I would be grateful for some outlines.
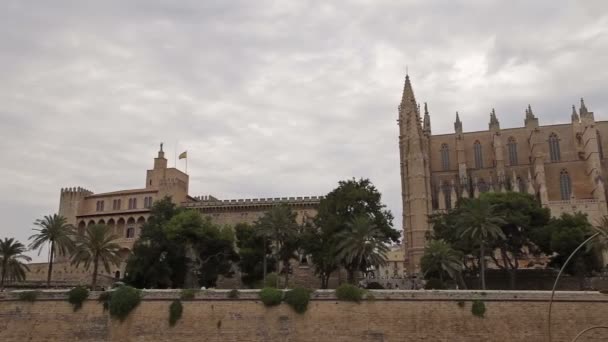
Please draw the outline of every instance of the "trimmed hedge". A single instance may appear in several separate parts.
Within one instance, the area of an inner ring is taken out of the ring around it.
[[[117,318],[122,321],[128,316],[130,312],[138,306],[141,300],[142,295],[140,290],[134,288],[129,286],[122,286],[114,290],[112,294],[109,305],[110,313],[111,316]]]
[[[20,292],[18,296],[19,300],[30,302],[33,302],[37,300],[39,293],[39,291],[23,291],[25,292]]]
[[[445,284],[440,279],[434,278],[430,278],[425,284],[424,289],[430,290],[431,289],[435,289],[442,290],[447,288]]]
[[[183,310],[183,304],[182,306],[181,300],[177,299],[173,301],[169,307],[169,324],[172,328],[182,316]]]
[[[82,286],[78,286],[76,287],[71,289],[68,293],[68,302],[73,305],[73,311],[75,312],[79,310],[82,306],[84,301],[88,298],[89,294],[89,290],[86,287]]]
[[[180,296],[181,300],[183,300],[187,301],[195,299],[195,297],[198,292],[198,290],[194,289],[183,289],[181,292]]]
[[[264,287],[267,288],[276,288],[279,280],[278,275],[275,273],[271,273],[266,275],[266,279],[264,281]]]
[[[349,284],[342,284],[335,291],[336,295],[339,300],[356,302],[360,302],[363,297],[364,291],[357,287],[353,285]]]
[[[275,288],[269,287],[265,287],[267,288],[262,289],[259,294],[261,301],[267,306],[275,306],[280,304],[282,300],[283,296],[283,292],[282,291]]]
[[[290,306],[298,313],[302,314],[302,313],[306,312],[310,298],[311,291],[309,289],[301,288],[295,288],[287,292],[286,292],[284,301]]]
[[[483,318],[485,314],[486,310],[485,303],[481,300],[474,300],[472,306],[471,311],[473,315],[479,317]]]

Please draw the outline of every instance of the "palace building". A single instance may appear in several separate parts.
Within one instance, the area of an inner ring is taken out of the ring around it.
[[[435,212],[449,209],[455,205],[458,198],[477,197],[484,192],[520,191],[534,195],[544,207],[549,208],[552,216],[559,216],[563,213],[583,212],[587,214],[591,223],[608,214],[604,176],[607,166],[604,158],[602,136],[608,136],[608,121],[596,121],[593,112],[589,111],[581,98],[578,111],[572,106],[569,123],[542,126],[529,104],[522,115],[523,127],[511,128],[501,128],[496,111],[491,109],[488,131],[465,132],[457,111],[453,133],[433,135],[431,131],[431,117],[426,102],[422,110],[416,101],[409,76],[406,76],[401,102],[398,108],[399,142],[403,213],[403,225],[406,249],[405,257],[409,272],[420,272],[419,264],[426,242],[425,234],[430,230],[428,216]]]

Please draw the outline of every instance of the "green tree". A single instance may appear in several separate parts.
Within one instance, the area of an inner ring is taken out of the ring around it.
[[[310,255],[315,274],[321,279],[321,289],[327,289],[329,284],[329,280],[332,273],[339,269],[340,263],[336,250],[338,239],[335,234],[331,234],[326,230],[313,224],[313,225],[304,230],[301,239],[301,245],[305,254]]]
[[[38,233],[36,233],[28,238],[32,241],[29,246],[30,249],[38,249],[38,254],[39,256],[44,246],[49,245],[48,260],[48,265],[47,286],[50,286],[54,259],[55,255],[65,256],[73,247],[73,241],[71,237],[73,233],[73,229],[72,225],[68,224],[66,217],[56,214],[46,216],[42,219],[35,220],[34,225],[40,227],[32,229]]]
[[[240,258],[239,263],[239,268],[242,273],[241,279],[246,286],[253,287],[264,279],[264,268],[265,260],[271,252],[269,244],[265,244],[264,237],[256,233],[255,229],[252,225],[245,223],[240,223],[235,225],[236,244]],[[275,263],[273,258],[267,262],[267,267],[266,271],[270,273],[275,271]]]
[[[371,267],[377,267],[386,264],[388,248],[384,241],[385,237],[382,231],[366,216],[360,216],[355,218],[352,222],[348,224],[349,229],[340,232],[337,247],[337,255],[347,270],[349,283],[355,284],[355,275],[357,271],[365,272]]]
[[[495,253],[489,253],[490,257],[499,268],[508,272],[511,289],[515,289],[516,285],[516,271],[519,267],[519,262],[518,260],[529,254],[538,254],[539,250],[533,239],[534,235],[537,230],[542,229],[548,224],[550,217],[549,208],[543,208],[537,200],[532,195],[515,192],[508,192],[504,193],[484,193],[481,197],[481,201],[487,201],[493,208],[494,215],[500,217],[504,221],[500,226],[504,235],[504,239],[495,239],[487,246],[490,251],[498,250],[500,257],[496,258]]]
[[[307,243],[307,249],[312,255],[312,261],[322,281],[326,283],[331,273],[337,269],[335,262],[345,267],[350,267],[347,260],[338,256],[339,252],[338,244],[341,243],[339,237],[347,234],[352,228],[351,224],[359,217],[367,217],[377,232],[376,239],[386,244],[399,241],[400,232],[393,228],[393,217],[391,213],[381,201],[381,194],[368,179],[351,179],[344,181],[340,181],[337,188],[333,190],[320,201],[318,213],[314,221],[315,233],[320,239],[321,248],[315,248],[313,244]]]
[[[281,272],[284,277],[284,287],[288,286],[290,267],[290,260],[295,257],[295,253],[298,247],[300,229],[296,221],[296,215],[289,206],[285,205],[274,206],[255,222],[255,230],[261,237],[270,240],[273,251],[273,256],[277,263],[276,270],[280,269],[278,264],[280,261],[283,265]]]
[[[446,274],[455,281],[463,285],[461,274],[463,267],[462,257],[461,253],[455,250],[446,242],[442,240],[432,240],[425,246],[424,254],[421,259],[421,268],[425,278],[429,278],[438,277],[442,284],[444,280]]]
[[[72,262],[77,268],[82,262],[86,270],[93,264],[93,272],[91,286],[92,290],[96,288],[98,271],[100,262],[107,273],[110,273],[110,265],[120,266],[121,259],[118,254],[120,247],[115,241],[119,238],[111,232],[111,228],[105,225],[97,224],[87,227],[82,235],[76,235],[74,252],[72,255]]]
[[[24,261],[31,262],[31,258],[23,254],[26,252],[26,247],[21,243],[11,238],[5,238],[4,240],[0,240],[0,265],[1,269],[0,284],[0,288],[4,289],[5,280],[18,281],[25,280],[25,272],[29,270],[28,266],[22,262]]]
[[[176,215],[184,210],[178,207],[172,202],[170,197],[167,196],[155,202],[150,210],[150,215],[147,221],[143,226],[140,238],[134,243],[133,252],[128,258],[125,274],[125,281],[133,286],[140,288],[161,288],[182,287],[185,279],[187,259],[179,242],[168,239],[165,228],[169,221]]]
[[[476,243],[479,247],[479,255],[481,283],[482,289],[486,290],[485,273],[485,253],[487,246],[492,244],[497,239],[504,239],[505,235],[501,229],[501,225],[505,224],[504,219],[496,214],[495,207],[487,201],[482,199],[468,199],[461,202],[461,214],[458,219],[459,223],[461,237],[467,238]]]

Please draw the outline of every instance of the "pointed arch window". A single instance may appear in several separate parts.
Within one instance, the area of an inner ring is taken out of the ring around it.
[[[451,209],[451,186],[447,181],[443,183],[442,190],[444,194],[445,204],[445,208],[447,209]]]
[[[475,168],[479,169],[483,168],[483,164],[482,153],[481,143],[479,141],[475,141],[474,146]]]
[[[597,142],[598,146],[599,158],[602,159],[604,158],[602,143],[601,136],[599,131],[596,131]]]
[[[558,137],[555,133],[551,133],[549,137],[549,146],[550,158],[551,162],[556,162],[560,161],[561,158],[560,153],[559,138]]]
[[[484,179],[480,179],[478,182],[478,188],[479,192],[484,193],[489,191],[489,186],[485,181]]]
[[[517,182],[518,180],[519,192],[522,193],[527,193],[526,184],[523,178],[522,177],[518,177]]]
[[[560,187],[561,199],[564,200],[569,200],[571,196],[571,180],[569,175],[567,171],[565,169],[560,172]]]
[[[513,137],[509,137],[507,145],[510,165],[518,165],[517,147],[517,143],[515,139]]]
[[[442,169],[445,171],[449,170],[449,150],[448,145],[444,143],[444,144],[441,145],[441,155]]]

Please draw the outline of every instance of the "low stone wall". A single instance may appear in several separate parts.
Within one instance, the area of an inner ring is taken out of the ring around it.
[[[169,341],[173,342],[190,341],[464,341],[546,341],[546,326],[549,292],[499,291],[370,291],[375,299],[354,303],[338,301],[331,290],[314,291],[308,311],[298,315],[286,303],[268,309],[258,299],[257,290],[241,290],[238,299],[228,299],[228,290],[201,291],[193,301],[183,301],[183,316],[173,328],[168,326],[168,309],[172,300],[179,297],[179,291],[146,291],[142,302],[123,323],[110,318],[96,299],[99,293],[93,293],[80,311],[75,312],[67,301],[65,291],[43,291],[36,302],[31,303],[19,301],[17,291],[0,293],[0,341]],[[553,313],[553,341],[570,341],[580,330],[594,325],[605,324],[608,316],[608,296],[595,292],[558,292]],[[474,316],[470,311],[473,300],[483,300],[487,309],[484,318]],[[578,341],[608,341],[608,331],[596,331]]]

